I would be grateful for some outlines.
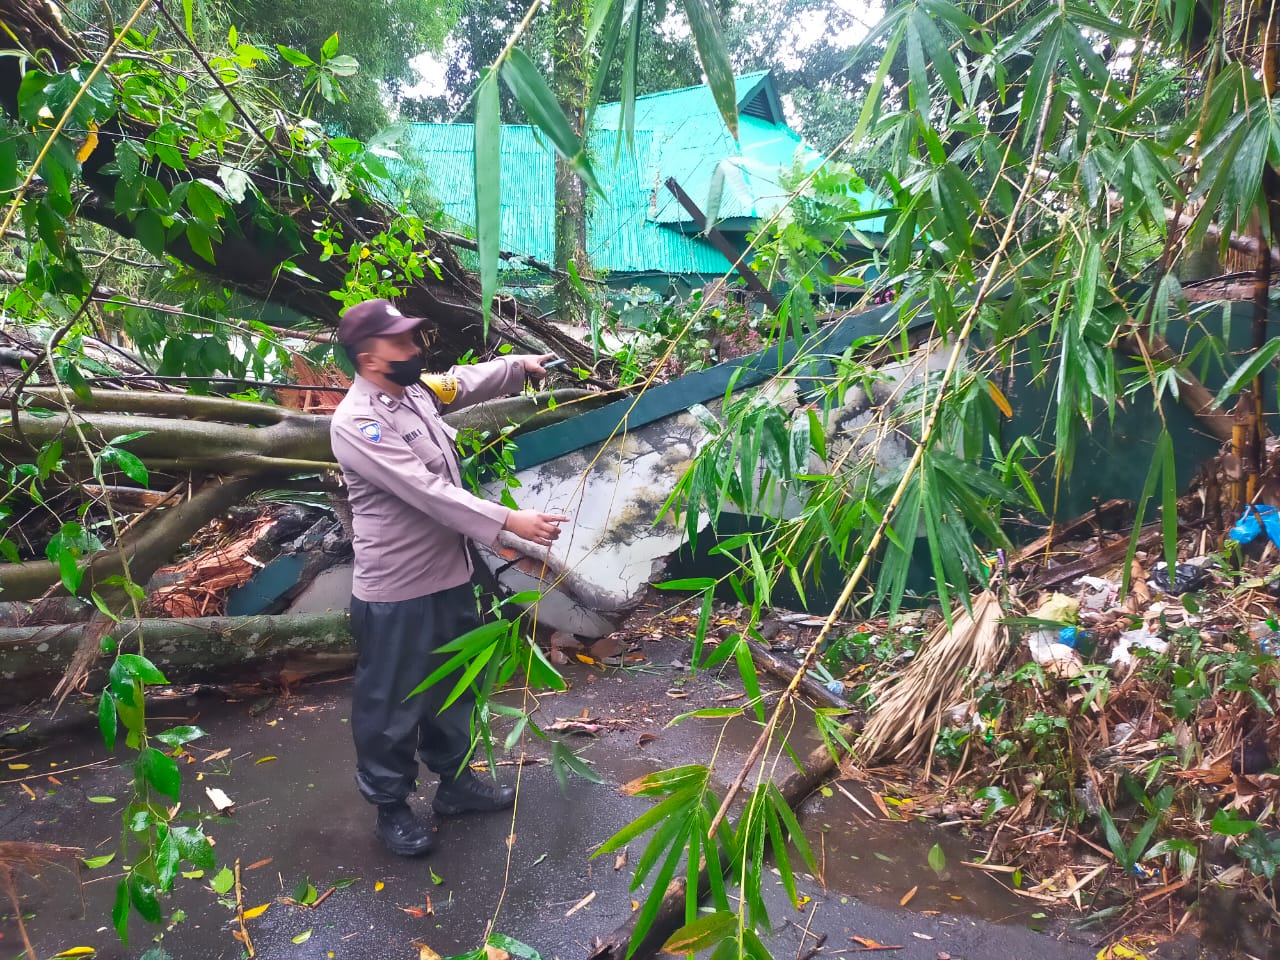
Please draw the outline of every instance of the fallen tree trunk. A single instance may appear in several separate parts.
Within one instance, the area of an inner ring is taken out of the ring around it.
[[[92,555],[83,576],[80,592],[86,596],[104,580],[123,574],[126,558],[135,581],[144,583],[191,537],[209,521],[263,485],[257,478],[250,477],[206,484],[194,497],[160,513],[150,522],[123,537],[121,543]],[[7,601],[31,600],[56,588],[56,592],[63,592],[61,567],[53,561],[30,561],[25,563],[0,564],[0,595]]]
[[[353,654],[348,612],[266,616],[125,620],[107,631],[127,652],[141,650],[161,668],[170,682],[179,683],[205,679],[299,654]],[[6,686],[30,699],[45,695],[73,661],[87,624],[58,625],[0,629],[0,661]]]
[[[780,657],[769,649],[756,641],[747,640],[753,662],[761,669],[786,683],[790,682],[797,670],[797,664]],[[800,682],[800,689],[814,700],[845,711],[852,711],[854,707],[841,697],[833,693],[822,684],[806,675]]]
[[[636,947],[632,957],[645,957],[656,953],[669,936],[685,924],[687,891],[686,878],[671,881],[668,886],[660,907],[643,939]],[[801,769],[792,773],[778,788],[788,805],[794,809],[836,769],[839,759],[824,745],[816,748],[804,759]],[[637,909],[631,917],[604,938],[598,941],[586,960],[625,960],[632,940],[636,933]],[[698,901],[704,900],[710,889],[710,878],[704,858],[698,877]],[[847,725],[843,730],[847,739],[855,730]]]

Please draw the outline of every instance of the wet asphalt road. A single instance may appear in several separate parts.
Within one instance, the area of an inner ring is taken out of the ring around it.
[[[438,824],[437,849],[426,860],[406,861],[384,853],[372,834],[372,810],[357,797],[352,780],[353,754],[346,722],[348,681],[311,684],[287,698],[230,700],[218,693],[161,699],[151,706],[154,725],[196,722],[210,734],[192,745],[192,762],[184,764],[184,810],[212,810],[204,788],[220,787],[236,804],[229,818],[209,824],[220,866],[242,865],[245,909],[271,904],[248,925],[259,958],[417,959],[421,944],[445,957],[477,948],[491,928],[535,947],[546,959],[586,960],[595,938],[605,936],[632,913],[630,873],[642,846],[633,842],[627,866],[615,870],[615,856],[590,857],[601,842],[648,807],[648,801],[619,794],[618,785],[655,769],[716,757],[721,780],[728,781],[755,734],[745,721],[692,720],[664,730],[672,715],[731,698],[735,688],[706,676],[672,689],[679,671],[651,664],[641,669],[601,671],[573,665],[570,692],[541,698],[538,717],[544,725],[586,713],[607,722],[599,737],[570,736],[567,741],[605,782],[598,784],[572,779],[563,793],[545,762],[546,744],[531,741],[524,766],[502,766],[500,777],[520,784],[515,814],[457,818]],[[779,960],[802,954],[817,935],[828,935],[823,956],[858,948],[853,935],[902,949],[866,955],[932,960],[943,954],[967,960],[1082,960],[1096,956],[1097,948],[1032,931],[1031,924],[1062,928],[1051,918],[1033,918],[1043,906],[1014,895],[986,874],[959,865],[973,854],[952,832],[921,824],[873,821],[839,792],[812,797],[803,807],[806,830],[823,863],[827,888],[807,876],[798,885],[810,901],[800,910],[787,903],[779,882],[768,893],[775,930],[769,942]],[[37,717],[29,730],[1,740],[0,770],[11,782],[0,783],[0,838],[82,845],[90,857],[117,849],[130,770],[104,749],[87,705],[79,705],[52,724]],[[162,931],[133,919],[128,947],[110,929],[109,913],[119,870],[114,863],[84,872],[82,888],[66,869],[46,868],[18,877],[28,929],[41,958],[75,946],[95,947],[100,958],[138,958],[157,941],[173,958],[239,958],[245,953],[232,934],[234,915],[203,879],[180,879],[165,911],[186,915]],[[8,906],[0,904],[0,959],[17,958],[22,950]],[[315,910],[281,903],[301,882],[330,893]],[[949,865],[939,876],[927,866],[928,850],[941,842]],[[427,781],[417,802],[426,811],[433,785]],[[897,903],[913,886],[918,889],[904,910]]]

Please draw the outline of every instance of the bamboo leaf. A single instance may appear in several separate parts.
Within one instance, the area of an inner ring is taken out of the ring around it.
[[[592,190],[603,195],[581,141],[574,131],[550,88],[538,69],[522,49],[518,47],[511,50],[501,69],[502,78],[519,102],[532,123],[547,136],[557,150]],[[496,89],[494,103],[496,111]]]
[[[732,68],[722,39],[719,21],[714,9],[707,0],[682,0],[692,30],[700,61],[720,114],[734,139],[738,139],[738,120],[736,86]]]
[[[676,955],[699,952],[709,948],[730,935],[736,930],[738,921],[735,913],[722,911],[704,915],[680,928],[668,938],[661,948],[662,952]]]
[[[1280,338],[1272,338],[1265,345],[1246,360],[1228,379],[1215,398],[1215,405],[1222,406],[1226,400],[1260,375],[1265,368],[1280,354]]]

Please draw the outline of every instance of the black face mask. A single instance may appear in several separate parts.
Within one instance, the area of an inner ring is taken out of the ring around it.
[[[391,382],[404,387],[412,385],[418,382],[424,370],[424,364],[421,356],[405,360],[388,361],[390,369],[386,376]]]

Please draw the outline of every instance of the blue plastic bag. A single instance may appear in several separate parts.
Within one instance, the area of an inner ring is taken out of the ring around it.
[[[1240,544],[1249,544],[1264,532],[1273,544],[1280,547],[1280,511],[1275,507],[1267,505],[1248,507],[1229,533],[1230,538]]]

